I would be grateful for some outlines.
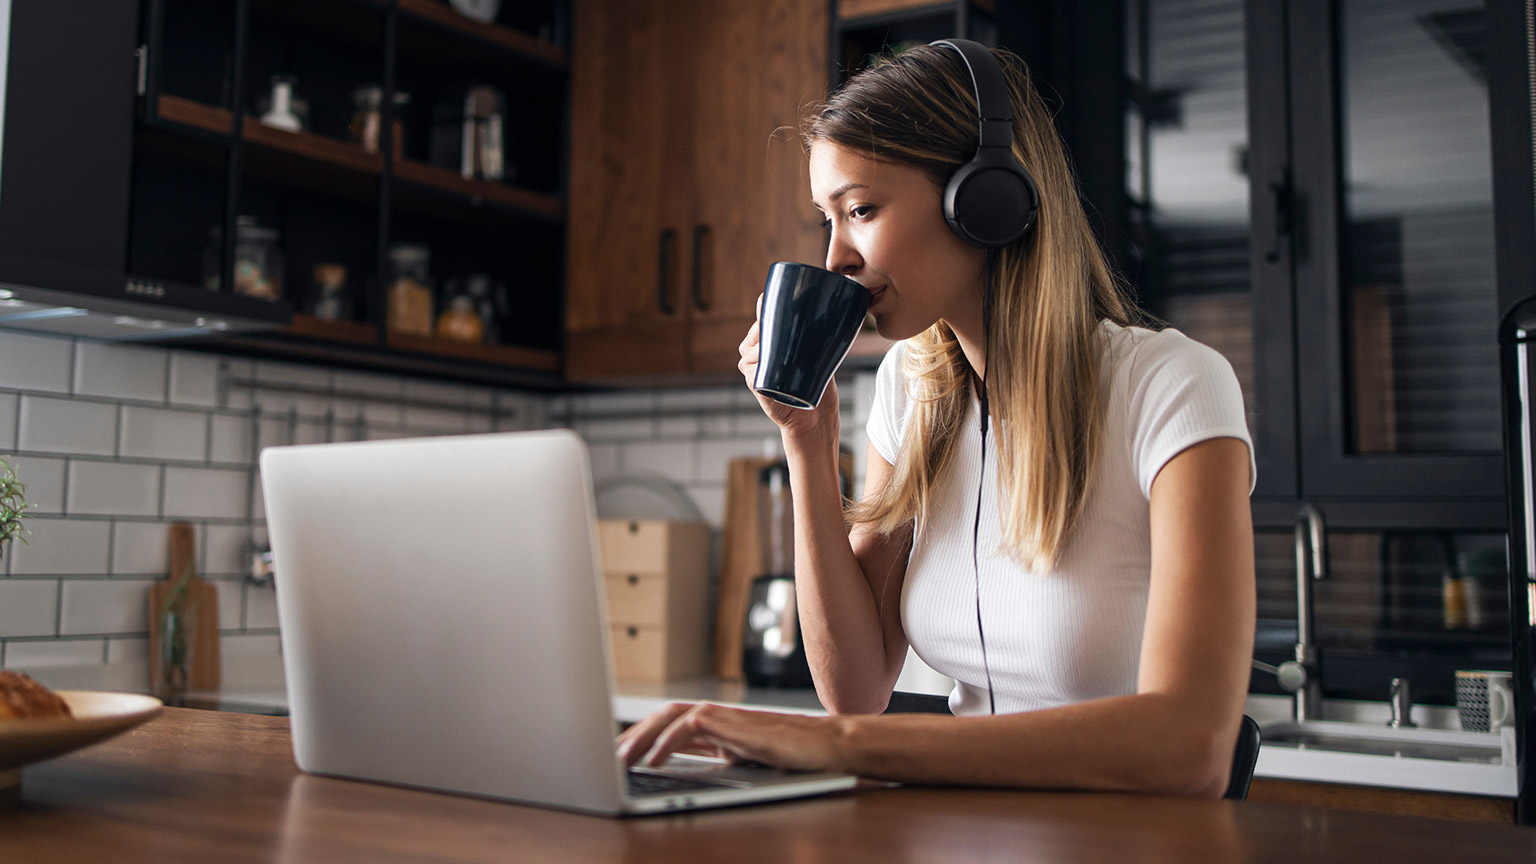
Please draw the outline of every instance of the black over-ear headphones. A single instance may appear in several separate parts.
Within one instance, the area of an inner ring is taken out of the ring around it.
[[[973,158],[956,170],[947,183],[943,197],[944,217],[956,234],[973,245],[989,248],[1006,246],[1021,238],[1034,224],[1040,195],[1032,178],[1012,153],[1013,126],[1010,100],[1003,69],[991,50],[978,42],[961,39],[946,39],[930,43],[936,46],[946,46],[958,52],[970,72],[979,113],[979,146]]]

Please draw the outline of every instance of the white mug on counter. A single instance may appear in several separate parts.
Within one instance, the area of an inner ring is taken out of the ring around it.
[[[1456,705],[1462,729],[1466,731],[1483,732],[1497,732],[1512,722],[1514,711],[1512,672],[1495,670],[1457,670],[1456,675]]]

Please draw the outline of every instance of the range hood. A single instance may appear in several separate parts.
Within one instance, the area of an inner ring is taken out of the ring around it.
[[[135,275],[129,265],[136,90],[133,72],[139,25],[137,2],[93,3],[89,22],[83,24],[77,5],[48,0],[0,0],[0,327],[112,340],[161,340],[280,328],[291,322],[292,310],[286,303],[204,290],[199,285]]]

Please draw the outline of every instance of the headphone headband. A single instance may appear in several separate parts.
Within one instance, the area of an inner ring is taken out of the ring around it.
[[[966,66],[971,78],[979,114],[979,149],[1003,148],[1011,151],[1013,132],[1011,102],[1002,69],[989,48],[975,41],[963,39],[945,39],[930,43],[936,46],[946,46],[956,51]]]

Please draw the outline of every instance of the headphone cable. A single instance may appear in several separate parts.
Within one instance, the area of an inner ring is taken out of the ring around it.
[[[973,571],[975,579],[975,601],[978,632],[987,687],[990,714],[996,715],[995,697],[987,655],[980,600],[979,547],[979,534],[986,469],[986,446],[989,423],[989,407],[986,380],[991,369],[990,356],[990,333],[992,284],[997,255],[997,248],[988,248],[986,252],[986,279],[984,286],[982,310],[983,324],[983,369],[980,379],[979,397],[981,445],[977,501],[973,526]]]

